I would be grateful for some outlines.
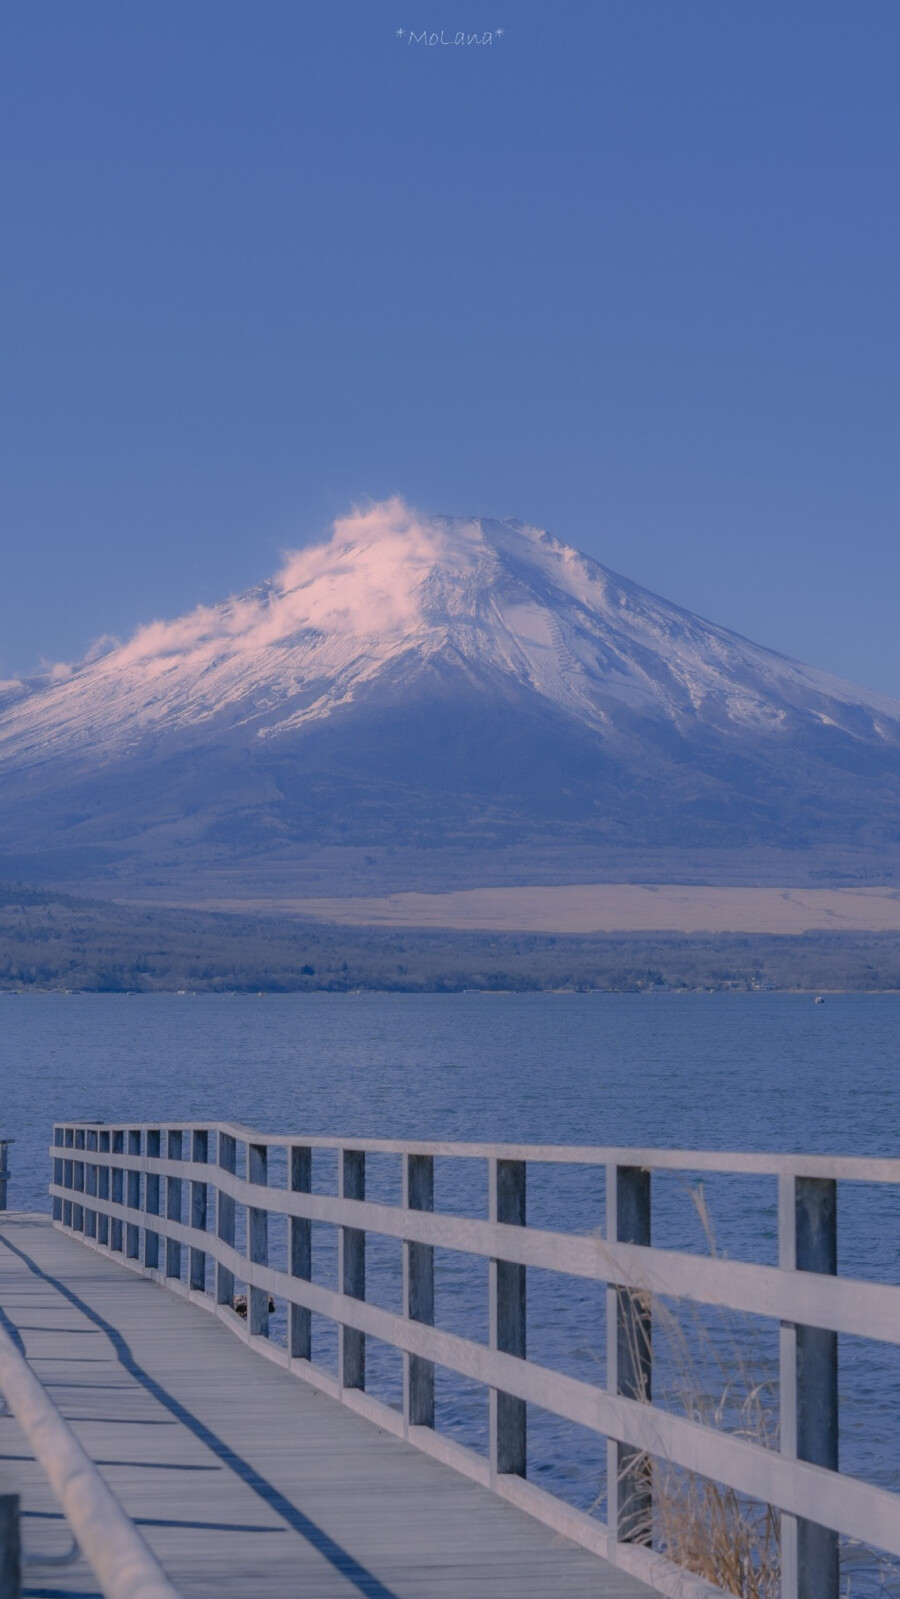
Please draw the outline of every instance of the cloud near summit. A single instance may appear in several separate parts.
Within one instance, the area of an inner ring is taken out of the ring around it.
[[[337,518],[328,541],[285,553],[284,564],[268,583],[215,607],[201,606],[175,621],[154,621],[142,627],[119,648],[91,649],[81,666],[107,660],[118,666],[190,656],[198,665],[213,661],[225,646],[230,654],[252,652],[307,631],[339,633],[354,637],[403,635],[422,618],[424,585],[431,571],[451,553],[457,572],[473,568],[477,559],[478,525],[433,519],[410,508],[399,496]]]

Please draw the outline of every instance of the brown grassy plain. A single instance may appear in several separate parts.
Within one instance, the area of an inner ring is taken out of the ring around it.
[[[218,899],[204,901],[203,910],[277,915],[341,925],[469,931],[536,932],[579,935],[627,932],[742,933],[797,935],[809,932],[900,932],[900,891],[892,888],[720,887],[684,885],[601,884],[480,888],[437,893],[404,892],[385,896],[265,899]]]

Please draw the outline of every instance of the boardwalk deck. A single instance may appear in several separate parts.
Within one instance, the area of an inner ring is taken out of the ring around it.
[[[359,1599],[634,1599],[651,1594],[643,1584],[562,1539],[517,1509],[258,1357],[203,1311],[54,1230],[43,1217],[9,1215],[0,1222],[0,1314],[41,1380],[184,1595],[253,1599]],[[0,1491],[23,1494],[25,1546],[34,1554],[60,1552],[69,1542],[57,1505],[13,1418],[0,1415]],[[31,1567],[24,1593],[38,1599],[96,1594],[90,1572],[82,1561],[64,1570]]]

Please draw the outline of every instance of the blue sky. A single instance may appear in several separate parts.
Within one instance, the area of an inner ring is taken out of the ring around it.
[[[318,535],[356,500],[399,493],[425,510],[517,516],[550,529],[662,594],[770,645],[900,697],[898,372],[900,368],[900,10],[895,1],[529,0],[8,0],[0,10],[0,137],[2,141],[0,585],[0,674],[79,655],[94,637],[220,598],[271,573],[281,551]],[[420,46],[408,32],[494,33],[491,46]]]

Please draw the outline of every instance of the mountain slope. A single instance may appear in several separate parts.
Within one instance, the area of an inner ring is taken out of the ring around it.
[[[0,706],[0,850],[46,872],[147,881],[172,873],[252,868],[268,859],[289,862],[316,846],[475,851],[562,846],[625,858],[636,850],[746,851],[754,847],[865,858],[871,874],[900,842],[900,704],[789,660],[669,604],[542,532],[516,522],[423,518],[395,500],[337,523],[331,541],[290,556],[273,581],[170,623],[151,623],[132,638],[40,680],[6,686]]]

